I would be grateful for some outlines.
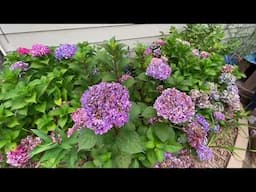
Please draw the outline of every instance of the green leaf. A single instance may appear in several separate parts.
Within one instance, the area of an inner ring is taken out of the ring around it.
[[[83,166],[83,168],[96,168],[95,164],[91,161],[87,161]]]
[[[7,124],[8,127],[12,128],[16,126],[20,125],[20,124],[16,118],[15,119],[8,123]]]
[[[55,147],[59,145],[56,143],[52,144],[54,143],[46,143],[48,144],[38,145],[30,154],[30,156],[31,158],[37,154],[38,154],[45,151],[55,148]]]
[[[164,146],[164,150],[167,152],[174,153],[179,151],[184,147],[180,144],[178,143],[175,145],[166,145]]]
[[[130,168],[140,168],[139,163],[137,159],[134,159],[131,164]]]
[[[36,129],[31,129],[32,132],[39,137],[44,141],[48,143],[52,141],[51,139],[47,134],[40,130]]]
[[[40,63],[48,65],[48,64],[50,60],[50,58],[48,58],[44,60],[40,60]]]
[[[79,150],[85,149],[86,150],[87,150],[95,146],[97,139],[96,135],[95,134],[91,129],[85,128],[86,129],[82,129],[79,136],[78,141]]]
[[[36,102],[37,92],[34,92],[32,96],[28,98],[25,99],[25,102],[28,103],[36,103],[37,101]]]
[[[20,115],[26,116],[28,111],[28,107],[25,107],[22,109],[17,110],[17,113]]]
[[[148,151],[147,151],[146,155],[149,162],[153,165],[157,163],[157,158],[156,154],[154,150],[150,150]]]
[[[154,141],[154,137],[152,128],[149,128],[147,131],[146,135],[148,139]]]
[[[102,74],[102,81],[107,82],[109,82],[116,81],[116,77],[113,73],[105,72],[103,73]]]
[[[167,141],[172,135],[174,133],[173,128],[166,124],[160,123],[156,123],[152,125],[155,135],[163,142]]]
[[[135,124],[131,122],[127,122],[129,123],[126,123],[124,127],[122,129],[130,130],[131,131],[135,131],[136,129]]]
[[[136,82],[137,81],[133,79],[135,78],[129,78],[128,80],[124,82],[124,85],[128,88],[132,87]]]
[[[78,153],[76,148],[72,149],[72,150],[70,154],[69,165],[71,168],[75,167],[75,165],[78,160]]]
[[[47,161],[51,159],[54,159],[54,161],[51,161],[54,163],[55,162],[57,157],[63,150],[64,149],[57,148],[53,148],[55,149],[51,149],[45,152],[41,158],[40,161],[41,162]]]
[[[123,152],[130,154],[138,153],[143,151],[143,149],[139,135],[134,131],[125,130],[121,130],[119,134],[116,139],[116,143],[120,150]]]
[[[0,149],[4,147],[4,146],[11,141],[8,140],[1,140],[0,143]]]
[[[129,117],[131,121],[136,120],[141,112],[140,106],[134,102],[132,102],[132,106],[130,112],[130,117]]]
[[[145,147],[149,149],[153,149],[155,146],[154,141],[151,140],[149,141],[145,144]]]
[[[59,106],[63,105],[62,104],[62,99],[60,98],[56,100],[54,100],[54,103]]]
[[[143,111],[142,116],[145,118],[149,118],[153,117],[157,115],[155,109],[151,106],[148,107]]]
[[[62,117],[64,118],[60,118],[58,121],[58,125],[62,128],[66,125],[68,119],[66,118],[68,117]]]
[[[36,62],[33,62],[30,64],[30,68],[35,69],[40,69],[44,68],[44,65],[40,63]]]
[[[154,148],[156,156],[158,162],[160,162],[164,161],[165,157],[165,151],[163,151],[161,150],[156,148],[155,150]]]
[[[112,161],[113,160],[109,160],[103,164],[103,168],[113,168]]]
[[[15,110],[23,108],[27,105],[27,103],[21,100],[13,100],[12,102],[12,106],[11,110]]]
[[[114,162],[117,168],[128,168],[131,162],[131,155],[122,153],[122,154],[119,155],[114,158]]]
[[[145,74],[145,72],[141,73],[137,76],[137,79],[144,81],[148,81],[148,78]]]
[[[40,103],[35,106],[35,110],[39,112],[45,113],[47,104],[45,100],[44,102]]]
[[[19,136],[21,130],[13,130],[15,131],[11,131],[10,134],[11,139],[14,140]]]

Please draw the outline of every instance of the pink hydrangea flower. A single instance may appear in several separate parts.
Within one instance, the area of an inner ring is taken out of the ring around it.
[[[17,50],[17,52],[21,55],[28,55],[30,53],[30,49],[19,47]]]

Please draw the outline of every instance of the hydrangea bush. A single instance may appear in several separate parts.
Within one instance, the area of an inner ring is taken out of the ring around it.
[[[238,126],[238,120],[246,115],[241,106],[236,81],[243,76],[236,67],[224,63],[224,58],[220,51],[214,51],[205,44],[196,46],[196,40],[184,38],[189,36],[172,28],[170,34],[161,39],[157,40],[150,45],[138,44],[135,49],[135,57],[129,57],[128,47],[113,38],[101,45],[93,46],[85,42],[76,45],[64,44],[57,47],[50,47],[40,44],[33,45],[31,49],[21,47],[6,57],[3,70],[0,75],[0,103],[0,162],[2,167],[34,167],[45,168],[68,167],[93,168],[186,168],[193,167],[195,161],[208,161],[213,158],[212,143],[216,136],[225,130],[231,130]]]

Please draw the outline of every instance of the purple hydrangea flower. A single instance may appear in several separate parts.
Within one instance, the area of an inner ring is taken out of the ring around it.
[[[227,91],[230,92],[234,93],[235,94],[239,94],[239,90],[237,86],[238,85],[232,84],[227,86]]]
[[[224,73],[232,73],[234,70],[234,66],[229,64],[225,64],[227,65],[223,66],[222,71]]]
[[[206,120],[204,116],[197,114],[195,117],[196,121],[203,127],[206,132],[208,132],[210,129],[210,125],[207,120]]]
[[[206,108],[211,108],[212,106],[211,102],[210,104],[209,96],[208,94],[204,92],[200,92],[199,90],[192,90],[190,91],[190,95],[192,99],[192,100],[195,104],[198,107],[203,109]]]
[[[207,139],[207,133],[203,127],[196,121],[189,123],[188,126],[184,127],[183,129],[186,134],[187,134],[188,142],[190,145],[192,147],[197,149],[200,145],[204,145],[206,143]]]
[[[19,61],[15,63],[10,66],[10,69],[13,70],[20,69],[22,71],[27,71],[29,68],[29,64],[21,61]]]
[[[169,78],[171,74],[171,69],[169,65],[162,61],[164,60],[157,58],[152,58],[151,62],[147,68],[146,73],[146,75],[153,77],[155,79],[161,80],[165,80]]]
[[[85,123],[86,127],[92,129],[97,134],[101,135],[109,131],[113,127],[121,127],[128,122],[129,118],[129,114],[131,107],[131,101],[129,101],[129,92],[125,87],[118,83],[109,83],[103,82],[93,86],[88,89],[90,90],[85,91],[81,98],[81,102],[85,112]]]
[[[224,83],[228,85],[234,85],[236,81],[236,77],[230,73],[222,73],[219,78],[220,82],[219,80],[220,83]]]
[[[71,114],[71,117],[74,123],[73,127],[68,129],[67,133],[67,137],[70,137],[73,133],[74,135],[74,132],[81,129],[82,128],[86,127],[86,122],[85,124],[87,117],[86,112],[84,108],[78,108],[76,111]]]
[[[132,76],[128,74],[126,74],[122,75],[119,79],[119,82],[122,83],[126,81],[131,78],[132,78]]]
[[[214,117],[217,121],[221,121],[225,120],[225,115],[221,112],[215,111],[213,115],[214,115]]]
[[[55,58],[57,58],[59,60],[64,59],[68,59],[72,58],[75,54],[77,50],[77,49],[76,45],[66,44],[62,44],[64,45],[61,45],[57,48],[55,50]]]
[[[180,154],[176,155],[169,153],[165,153],[165,160],[162,162],[158,163],[153,167],[156,168],[190,168],[194,166],[194,162],[190,155],[184,154]]]
[[[205,51],[203,51],[200,53],[200,57],[206,59],[204,58],[208,58],[210,55],[211,54]]]
[[[144,55],[148,55],[152,54],[152,49],[150,47],[148,48],[144,51]]]
[[[29,164],[30,158],[30,153],[35,147],[41,143],[41,139],[39,137],[35,137],[29,136],[24,139],[21,140],[21,142],[15,150],[7,152],[7,163],[15,167],[25,167]]]
[[[212,151],[209,147],[204,145],[200,145],[196,150],[198,156],[201,161],[207,161],[212,159],[213,155]]]
[[[164,119],[168,119],[173,123],[177,124],[179,123],[183,123],[189,121],[194,116],[195,112],[195,106],[191,99],[191,97],[180,91],[174,88],[169,88],[165,90],[164,90],[161,95],[157,98],[154,104],[154,108],[156,109],[157,113],[158,116],[162,116]]]
[[[30,49],[30,54],[35,57],[39,57],[48,55],[49,53],[50,55],[50,48],[47,46],[40,44],[34,44],[32,47],[31,51]]]
[[[216,124],[213,129],[213,130],[215,133],[219,133],[221,131],[220,126],[219,124]]]
[[[193,49],[192,52],[193,55],[199,57],[200,55],[200,53],[198,49]]]

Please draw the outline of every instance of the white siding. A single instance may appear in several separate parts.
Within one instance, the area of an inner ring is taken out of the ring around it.
[[[146,43],[150,43],[156,39],[160,36],[160,31],[168,33],[170,26],[175,26],[181,30],[184,24],[0,24],[0,28],[1,27],[5,35],[0,32],[0,47],[1,45],[6,52],[14,50],[19,47],[25,47],[29,48],[36,43],[40,43],[52,46],[56,46],[63,43],[76,43],[86,41],[90,43],[99,43],[105,40],[107,40],[114,36],[119,40],[127,44],[132,47],[138,42]]]

